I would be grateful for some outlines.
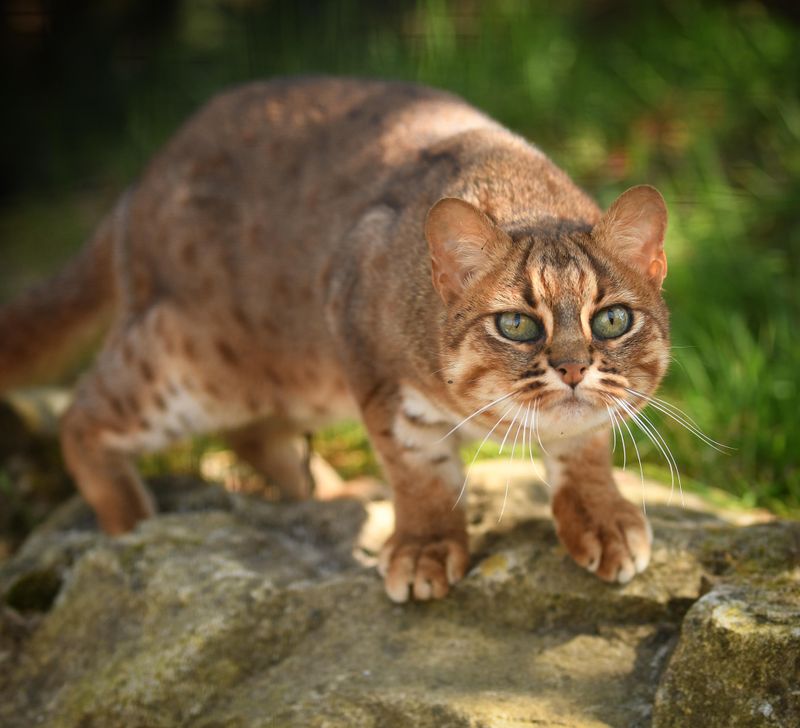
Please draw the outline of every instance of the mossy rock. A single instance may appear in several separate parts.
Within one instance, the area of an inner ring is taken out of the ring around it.
[[[651,568],[625,586],[607,586],[575,566],[558,543],[546,512],[546,489],[513,470],[513,490],[502,522],[497,524],[506,480],[501,462],[480,468],[468,501],[475,563],[467,577],[444,602],[398,606],[388,600],[370,563],[390,524],[388,503],[343,501],[275,504],[229,494],[201,483],[164,481],[159,490],[163,514],[118,540],[98,534],[80,501],[68,504],[30,538],[0,572],[0,723],[3,727],[228,726],[408,727],[545,725],[612,726],[779,725],[796,717],[797,629],[793,609],[800,524],[775,521],[741,525],[695,503],[685,514],[655,500],[651,512],[656,537]]]
[[[714,728],[770,726],[800,726],[800,579],[796,574],[767,580],[756,579],[745,584],[720,586],[701,598],[688,613],[683,623],[680,641],[658,689],[655,706],[654,727],[659,728],[698,725]]]

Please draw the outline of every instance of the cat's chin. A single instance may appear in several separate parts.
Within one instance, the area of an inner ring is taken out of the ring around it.
[[[584,397],[577,397],[569,395],[556,402],[541,412],[541,425],[542,435],[548,439],[555,439],[568,438],[584,434],[601,426],[608,423],[608,415],[605,406],[596,403]]]

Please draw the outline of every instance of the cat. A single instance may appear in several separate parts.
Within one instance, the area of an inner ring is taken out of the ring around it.
[[[91,370],[82,377],[60,427],[64,461],[107,533],[124,534],[156,509],[130,460],[188,435],[215,430],[230,431],[234,448],[292,499],[312,493],[305,434],[342,417],[361,416],[394,494],[395,530],[378,558],[387,594],[394,602],[443,598],[469,566],[459,444],[466,438],[538,437],[544,449],[557,534],[574,561],[606,581],[626,582],[648,565],[652,535],[644,514],[620,495],[611,474],[611,420],[627,414],[613,403],[622,399],[633,412],[654,392],[668,367],[668,313],[660,291],[667,269],[663,243],[668,213],[661,194],[647,185],[623,193],[605,213],[538,149],[450,93],[405,83],[341,78],[294,78],[252,83],[215,96],[174,135],[105,219],[82,252],[56,276],[0,310],[0,391],[54,367],[95,325],[108,325],[108,334]]]

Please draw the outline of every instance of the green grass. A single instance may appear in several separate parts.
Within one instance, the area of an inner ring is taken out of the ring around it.
[[[662,394],[692,415],[710,436],[735,448],[730,455],[719,454],[679,428],[663,422],[665,436],[685,477],[727,490],[745,504],[762,505],[784,513],[800,513],[800,430],[797,421],[800,344],[792,332],[800,316],[800,227],[796,213],[800,190],[800,33],[788,18],[773,15],[757,2],[584,3],[572,0],[556,4],[511,0],[489,3],[449,3],[442,0],[384,4],[349,1],[322,3],[309,13],[302,3],[206,2],[177,3],[175,18],[159,30],[134,69],[118,64],[120,43],[112,31],[103,35],[102,17],[57,42],[63,65],[58,92],[44,99],[35,89],[28,94],[49,112],[35,115],[22,103],[19,119],[34,119],[42,144],[29,141],[16,197],[0,211],[0,234],[16,243],[7,249],[0,294],[17,288],[16,280],[65,256],[65,246],[87,230],[97,207],[85,199],[105,200],[129,181],[190,110],[220,87],[251,78],[302,72],[344,73],[412,79],[454,90],[538,144],[605,205],[630,184],[654,183],[666,196],[672,217],[667,240],[670,270],[664,289],[672,312],[675,362]],[[375,468],[360,430],[345,426],[326,434],[321,445],[346,473]],[[96,114],[73,102],[92,85],[106,102]],[[649,464],[660,462],[658,452],[642,439],[641,449]],[[26,132],[21,121],[14,142]]]

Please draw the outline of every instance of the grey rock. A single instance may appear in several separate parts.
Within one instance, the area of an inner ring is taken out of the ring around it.
[[[798,724],[798,567],[800,524],[772,520],[762,514],[727,513],[690,498],[687,509],[671,504],[664,488],[647,482],[646,495],[656,537],[651,568],[625,586],[607,586],[574,565],[558,543],[547,514],[547,489],[518,466],[490,462],[474,469],[469,500],[474,565],[466,579],[443,602],[395,606],[384,595],[379,578],[369,566],[392,524],[388,502],[347,500],[286,504],[268,503],[190,481],[167,480],[158,487],[163,515],[114,540],[97,533],[83,504],[71,501],[31,536],[20,551],[0,569],[0,725],[97,728],[179,726],[443,727],[452,726],[774,726]],[[510,498],[498,524],[507,480]]]

